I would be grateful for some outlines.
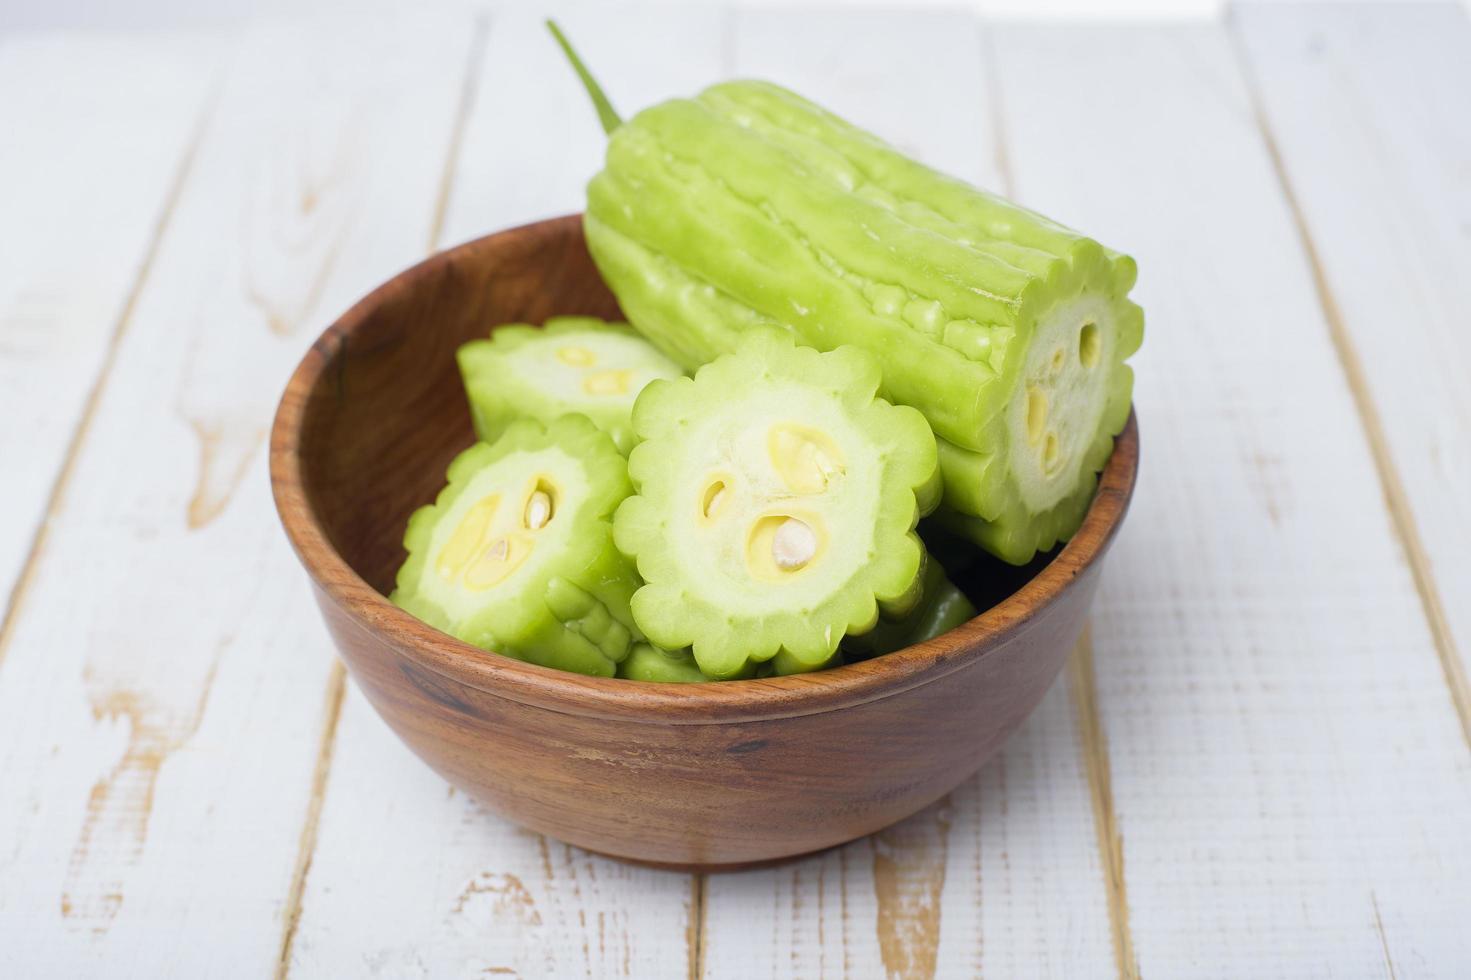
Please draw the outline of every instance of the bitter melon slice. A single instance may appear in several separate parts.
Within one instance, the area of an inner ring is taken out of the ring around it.
[[[610,517],[631,490],[625,460],[608,436],[582,415],[567,415],[547,424],[526,418],[509,423],[494,443],[478,443],[460,454],[448,467],[448,482],[434,503],[418,509],[410,518],[403,542],[409,556],[399,571],[391,600],[427,623],[473,645],[544,666],[610,677],[638,635],[628,605],[639,583],[633,564],[614,547]]]
[[[515,418],[528,417],[547,423],[566,413],[583,413],[610,436],[625,455],[633,443],[628,418],[639,391],[652,379],[678,377],[683,373],[678,366],[625,323],[613,323],[590,317],[555,317],[539,328],[521,323],[499,327],[486,339],[472,341],[459,348],[457,358],[470,402],[475,429],[481,441],[494,442]]]
[[[650,383],[635,403],[632,428],[641,440],[628,459],[636,494],[621,504],[614,521],[616,545],[635,559],[646,583],[632,598],[633,620],[654,644],[669,649],[689,648],[701,672],[713,678],[731,678],[769,661],[778,674],[826,667],[845,635],[872,630],[879,612],[903,616],[920,598],[925,550],[914,530],[918,519],[937,504],[940,483],[933,435],[919,412],[876,397],[881,371],[872,357],[850,346],[823,353],[795,345],[790,336],[775,329],[752,328],[734,353],[713,361],[690,378]]]

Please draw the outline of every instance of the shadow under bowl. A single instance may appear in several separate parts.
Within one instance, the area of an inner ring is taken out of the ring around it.
[[[879,658],[809,675],[718,683],[661,685],[576,675],[535,666],[463,644],[388,603],[407,516],[438,492],[448,462],[474,439],[454,356],[458,346],[497,325],[564,314],[622,316],[585,250],[579,215],[572,215],[497,233],[439,254],[386,282],[329,327],[308,352],[286,387],[271,435],[271,472],[277,506],[339,653],[367,699],[406,744],[446,779],[509,820],[590,850],[646,863],[709,870],[767,862],[835,846],[890,825],[940,798],[980,768],[1039,703],[1079,637],[1108,547],[1126,511],[1135,481],[1139,440],[1133,417],[1118,440],[1084,524],[1065,547],[1021,570],[986,561],[951,574],[984,612],[941,637]]]

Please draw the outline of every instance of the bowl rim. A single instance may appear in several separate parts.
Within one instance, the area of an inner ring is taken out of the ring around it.
[[[1060,552],[1017,591],[964,624],[926,642],[868,660],[807,674],[746,680],[675,684],[587,676],[544,667],[474,647],[428,625],[396,606],[358,575],[331,543],[305,490],[300,455],[300,436],[309,394],[324,377],[344,343],[388,297],[423,285],[443,267],[508,237],[552,237],[581,229],[581,214],[570,214],[493,233],[434,254],[377,287],[324,330],[296,367],[280,400],[271,431],[270,470],[274,500],[286,534],[317,590],[356,626],[419,667],[497,697],[568,714],[676,725],[763,721],[824,712],[889,697],[933,681],[982,658],[1011,639],[1028,631],[1089,567],[1102,560],[1127,511],[1138,473],[1138,429],[1133,410],[1118,436],[1082,525]]]

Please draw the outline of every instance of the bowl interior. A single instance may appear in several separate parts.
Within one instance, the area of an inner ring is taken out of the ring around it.
[[[309,393],[302,415],[299,455],[304,492],[329,540],[351,568],[376,590],[386,593],[404,556],[401,541],[406,519],[416,507],[431,502],[443,483],[447,463],[475,440],[455,358],[457,347],[502,323],[539,322],[557,313],[619,317],[617,304],[601,282],[582,243],[580,221],[574,217],[520,229],[447,252],[390,281],[361,302],[317,342],[329,368]]]
[[[401,541],[406,519],[417,506],[431,502],[443,483],[446,465],[475,439],[455,359],[456,348],[503,323],[540,322],[556,314],[582,314],[613,318],[621,316],[617,303],[602,282],[584,246],[579,216],[568,217],[512,230],[447,252],[390,281],[353,309],[317,342],[329,368],[309,393],[302,413],[299,452],[304,493],[331,544],[361,578],[385,595],[404,556]],[[940,557],[954,581],[983,611],[1011,594],[1047,564],[1050,554],[1020,569],[985,557],[957,559],[942,553]]]

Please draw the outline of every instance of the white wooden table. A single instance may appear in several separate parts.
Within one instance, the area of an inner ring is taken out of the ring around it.
[[[343,677],[272,511],[263,440],[283,380],[319,330],[360,293],[434,248],[579,205],[603,141],[592,114],[531,9],[262,23],[238,36],[12,36],[0,44],[0,891],[0,976],[897,976],[1471,976],[1471,26],[1461,6],[1236,9],[1220,24],[1089,26],[984,24],[962,15],[578,7],[564,23],[624,110],[737,73],[787,83],[942,167],[1007,193],[1138,256],[1149,335],[1136,363],[1145,462],[1131,519],[1113,553],[1087,639],[1039,710],[993,764],[938,805],[871,839],[779,869],[707,878],[636,869],[525,832],[477,809],[408,754]]]

